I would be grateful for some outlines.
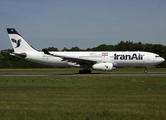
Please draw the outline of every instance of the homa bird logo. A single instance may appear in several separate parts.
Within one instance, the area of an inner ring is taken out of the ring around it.
[[[14,48],[18,48],[20,45],[21,39],[15,40],[16,39],[12,39],[10,40],[18,45]]]

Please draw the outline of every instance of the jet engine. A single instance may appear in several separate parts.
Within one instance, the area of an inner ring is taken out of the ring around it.
[[[95,64],[92,66],[93,70],[104,71],[111,71],[115,69],[113,65],[113,63],[98,63],[96,64]]]

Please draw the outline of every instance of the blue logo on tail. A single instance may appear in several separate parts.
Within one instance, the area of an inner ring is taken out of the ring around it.
[[[12,39],[10,40],[18,45],[14,48],[18,48],[20,45],[21,39],[15,40],[16,39]]]

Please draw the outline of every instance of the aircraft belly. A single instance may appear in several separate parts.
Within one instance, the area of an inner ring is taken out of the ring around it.
[[[61,58],[57,57],[44,57],[40,54],[39,53],[38,57],[35,55],[32,54],[28,55],[26,59],[30,61],[42,64],[47,65],[55,66],[59,67],[63,67],[67,66],[67,63],[65,61],[61,61]]]
[[[120,60],[122,61],[114,61],[116,62],[118,67],[142,67],[146,66],[146,64],[143,60],[139,61],[134,60],[132,61],[127,60],[126,62],[126,60],[124,61]]]
[[[48,58],[44,58],[40,61],[43,63],[47,65],[55,66],[60,67],[64,67],[68,64],[67,63],[63,61],[62,62],[60,58],[52,57]]]

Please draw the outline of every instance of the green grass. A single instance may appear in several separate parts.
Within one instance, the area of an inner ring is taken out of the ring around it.
[[[134,76],[128,77],[116,76],[112,77],[106,76],[87,77],[83,76],[67,77],[49,76],[51,77],[0,77],[0,120],[23,120],[21,119],[30,120],[46,120],[44,119],[51,120],[78,120],[108,120],[112,119],[135,120],[150,120],[155,119],[162,120],[166,119],[166,76],[152,76],[142,77]]]

